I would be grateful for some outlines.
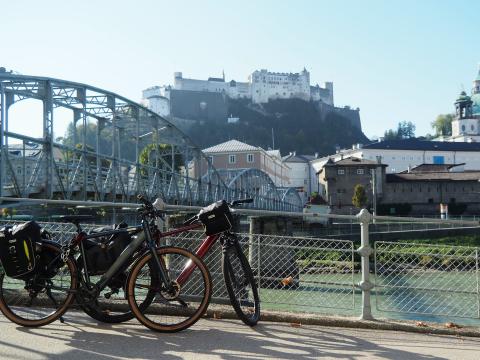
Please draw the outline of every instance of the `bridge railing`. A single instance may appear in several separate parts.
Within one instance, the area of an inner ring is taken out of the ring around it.
[[[415,318],[427,316],[431,319],[462,318],[480,319],[480,247],[453,246],[393,241],[377,241],[372,247],[370,243],[370,225],[374,222],[397,221],[421,224],[425,221],[436,226],[442,225],[478,227],[478,222],[472,221],[373,216],[363,209],[357,216],[328,214],[310,214],[239,209],[238,213],[248,216],[253,219],[264,216],[274,220],[276,216],[287,217],[328,217],[334,219],[349,220],[360,225],[360,235],[352,240],[343,240],[297,236],[285,236],[261,234],[252,232],[237,234],[252,266],[259,286],[264,310],[327,313],[341,315],[354,315],[360,313],[360,318],[367,320],[390,313],[401,314],[395,316]],[[205,259],[214,279],[214,301],[227,301],[221,273],[221,249],[217,246]],[[202,232],[190,232],[166,239],[168,243],[192,249],[196,249],[205,236]],[[59,235],[58,241],[67,240],[74,230],[68,225],[49,222],[41,224]],[[168,210],[194,212],[199,208],[187,206],[167,206]],[[69,202],[68,205],[88,205],[92,202]],[[0,225],[12,222],[4,219]],[[96,224],[86,224],[87,230]]]

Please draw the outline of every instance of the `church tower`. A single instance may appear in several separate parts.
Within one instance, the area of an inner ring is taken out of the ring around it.
[[[452,136],[451,141],[465,142],[480,141],[480,131],[479,120],[474,117],[472,108],[473,102],[471,98],[467,95],[465,91],[462,91],[455,102],[456,115],[454,120],[452,122]]]
[[[468,119],[472,117],[472,105],[473,103],[471,99],[466,93],[467,92],[463,91],[461,93],[455,102],[456,116],[457,119]]]
[[[480,93],[480,63],[479,65],[479,69],[476,77],[474,81],[473,82],[472,95]]]

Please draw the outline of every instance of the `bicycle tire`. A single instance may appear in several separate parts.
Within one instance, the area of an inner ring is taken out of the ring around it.
[[[257,287],[252,270],[246,257],[242,250],[237,240],[233,243],[225,246],[222,255],[222,270],[227,291],[232,305],[237,315],[246,325],[255,326],[258,322],[260,318],[260,301]],[[246,295],[248,298],[244,299]]]
[[[171,279],[177,279],[189,260],[196,264],[193,272],[182,285],[178,285],[176,294],[166,294],[166,290],[162,291],[157,271],[152,271],[152,276],[149,280],[142,277],[142,270],[146,264],[155,262],[151,252],[145,254],[133,265],[127,284],[127,294],[130,307],[136,318],[145,326],[152,330],[160,332],[175,332],[183,330],[195,324],[206,311],[209,304],[212,292],[212,284],[210,274],[203,261],[195,255],[187,250],[175,247],[162,247],[156,249],[159,258],[163,261]],[[149,292],[153,289],[155,293],[155,300],[145,309],[141,310],[136,300],[141,300],[142,290],[147,288]],[[187,300],[194,308],[188,308]]]
[[[38,261],[37,268],[31,276],[23,280],[7,277],[5,273],[0,273],[0,311],[11,321],[21,326],[32,327],[44,326],[60,318],[66,311],[74,299],[75,291],[78,287],[77,269],[74,259],[70,257],[64,263],[60,256],[61,250],[58,245],[44,242],[40,244],[38,251]],[[63,277],[67,278],[63,286]],[[52,283],[54,278],[56,282]]]
[[[124,294],[116,299],[110,299],[105,303],[100,303],[97,298],[94,304],[81,304],[80,306],[84,312],[92,318],[100,322],[109,323],[120,323],[128,321],[136,317],[135,316],[129,307],[125,311],[125,306],[128,306],[128,302],[126,294],[126,280],[122,291]],[[139,305],[140,310],[144,310],[150,305],[154,298],[154,293],[153,291],[148,294],[143,302]],[[119,299],[124,299],[127,303],[125,304],[119,304]],[[124,274],[128,279],[128,272]]]

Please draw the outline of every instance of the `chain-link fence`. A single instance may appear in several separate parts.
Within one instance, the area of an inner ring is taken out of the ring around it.
[[[451,246],[446,246],[392,242],[375,242],[375,289],[377,306],[378,310],[415,314],[452,316],[474,318],[480,318],[479,269],[479,249],[471,247]]]
[[[262,308],[274,310],[306,311],[317,312],[324,308],[353,309],[355,305],[354,268],[354,247],[352,241],[336,240],[327,240],[308,238],[250,234],[236,234],[245,254],[248,258],[260,289]],[[213,283],[213,302],[228,304],[229,300],[224,284],[221,261],[222,257],[222,249],[218,240],[203,259],[209,268]],[[182,247],[195,252],[206,237],[202,231],[189,231],[162,239],[162,244]],[[69,241],[75,234],[75,228],[72,224],[49,222],[38,223],[53,235],[55,241],[62,243]],[[97,226],[90,224],[83,224],[82,229],[87,232]],[[13,225],[19,221],[0,221],[0,226]]]
[[[360,291],[357,284],[360,280],[359,265],[360,257],[375,262],[375,273],[374,288],[377,310],[383,312],[462,317],[480,319],[480,249],[472,247],[444,246],[398,242],[376,242],[373,255],[358,250],[352,241],[240,233],[236,234],[248,258],[260,289],[262,309],[299,312],[326,312],[343,314],[347,311],[358,310],[358,298]],[[211,272],[214,292],[212,302],[229,304],[221,269],[222,248],[218,241],[203,258]],[[163,239],[164,244],[183,247],[195,252],[205,238],[204,232],[190,231]],[[75,233],[75,228],[72,224],[45,222],[39,224],[54,235],[56,241],[63,242],[70,240]],[[20,221],[0,221],[0,226],[12,225]],[[87,224],[82,227],[88,231],[98,226]]]
[[[263,309],[318,312],[323,308],[353,309],[355,305],[354,289],[354,249],[353,242],[349,241],[251,234],[236,234],[244,251],[249,260],[260,290],[260,295]],[[204,259],[211,272],[213,283],[213,301],[222,302],[229,301],[225,288],[221,268],[222,249],[218,241],[206,255]],[[167,238],[166,243],[195,251],[205,238],[204,232],[196,231],[183,233]]]

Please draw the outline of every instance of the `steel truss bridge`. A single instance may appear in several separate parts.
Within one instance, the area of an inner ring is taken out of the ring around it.
[[[278,189],[268,175],[257,169],[249,169],[233,172],[217,171],[191,139],[165,118],[134,102],[114,93],[84,84],[51,78],[13,74],[0,69],[0,197],[34,198],[120,202],[136,202],[136,195],[143,194],[151,197],[162,196],[169,204],[194,205],[205,205],[219,199],[254,198],[253,208],[269,210],[298,211],[302,208],[302,203],[295,189]],[[15,118],[15,105],[22,101],[39,102],[42,107],[35,118]],[[14,122],[41,125],[42,132],[34,136],[10,130]],[[54,134],[54,125],[68,125],[68,136],[62,139],[54,137],[62,134]]]

